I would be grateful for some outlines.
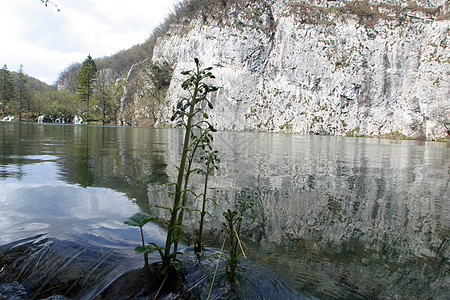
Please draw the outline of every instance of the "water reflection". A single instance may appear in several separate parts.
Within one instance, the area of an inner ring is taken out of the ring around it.
[[[247,240],[252,245],[253,255],[259,260],[268,261],[282,272],[288,271],[296,279],[300,290],[324,297],[352,298],[365,297],[389,298],[414,296],[418,298],[448,295],[447,283],[449,264],[450,196],[448,189],[450,152],[447,144],[333,137],[238,133],[218,133],[215,145],[222,154],[220,169],[210,181],[210,194],[221,206],[210,205],[208,225],[212,237],[221,236],[221,223],[223,210],[234,205],[239,200],[249,196],[255,204],[247,220]],[[149,198],[166,206],[170,203],[167,187],[154,185],[149,188]],[[198,213],[193,212],[186,217],[186,232],[191,237],[195,235]],[[164,217],[165,212],[155,209],[153,213]],[[200,209],[200,203],[195,203],[196,208]]]
[[[450,298],[448,289],[449,271],[450,196],[448,191],[450,153],[448,144],[423,142],[255,133],[232,133],[222,132],[215,135],[214,147],[220,150],[221,166],[210,179],[208,195],[214,198],[219,205],[210,202],[206,226],[213,245],[219,248],[222,241],[222,212],[241,199],[250,198],[254,205],[245,223],[246,233],[244,237],[249,248],[251,260],[270,266],[276,273],[288,275],[294,280],[298,292],[322,298]],[[136,203],[141,210],[163,217],[165,212],[154,205],[171,206],[168,183],[175,181],[176,169],[181,152],[182,131],[169,129],[129,128],[35,124],[22,125],[3,123],[1,127],[0,204],[2,243],[44,232],[57,236],[77,235],[105,243],[130,245],[139,240],[138,232],[123,226],[122,221],[137,210]],[[192,238],[198,226],[199,213],[189,212],[185,219],[187,237]],[[148,239],[162,244],[164,232],[154,224],[147,228]],[[195,183],[203,180],[192,174],[192,189],[199,191]]]
[[[149,169],[159,175],[157,182],[163,183],[167,179],[164,173],[165,164],[160,153],[153,155],[146,147],[145,143],[151,144],[151,140],[139,140],[134,151],[125,140],[118,144],[127,146],[125,150],[117,146],[118,137],[130,138],[129,134],[120,134],[127,129],[66,125],[55,126],[44,124],[23,124],[1,122],[0,135],[1,170],[0,199],[0,229],[2,233],[0,244],[42,233],[50,233],[53,237],[68,238],[86,233],[101,236],[108,236],[117,243],[121,240],[139,239],[138,233],[129,234],[130,229],[123,226],[122,221],[139,209],[133,203],[148,205],[146,187],[152,174],[145,170],[146,165],[158,165]],[[160,227],[156,225],[147,229],[155,241],[162,242],[162,236]],[[145,164],[140,163],[139,158],[145,159]],[[133,163],[139,170],[134,170]]]
[[[77,145],[76,152],[75,160],[76,170],[75,175],[76,173],[76,182],[80,184],[82,187],[86,187],[91,186],[94,182],[94,175],[91,166],[89,162],[89,131],[87,130],[84,138],[85,142],[80,145]]]

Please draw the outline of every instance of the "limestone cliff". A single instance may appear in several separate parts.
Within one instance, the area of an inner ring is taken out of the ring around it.
[[[232,5],[189,19],[183,19],[172,25],[169,31],[159,38],[153,51],[152,62],[169,62],[174,69],[169,88],[163,101],[159,102],[158,114],[154,114],[156,126],[169,126],[173,107],[184,93],[180,85],[183,80],[182,71],[193,67],[193,58],[198,57],[204,66],[214,66],[215,84],[221,88],[211,97],[215,108],[209,112],[211,122],[220,130],[252,130],[341,135],[379,135],[397,132],[405,136],[432,140],[448,138],[450,126],[450,19],[449,14],[450,2],[446,0],[411,1],[312,1],[262,0],[258,1],[233,1]],[[122,109],[137,99],[136,95],[122,101]]]

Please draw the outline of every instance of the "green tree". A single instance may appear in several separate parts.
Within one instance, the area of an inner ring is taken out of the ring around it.
[[[10,105],[15,96],[14,90],[14,86],[10,71],[8,69],[6,64],[5,64],[0,71],[0,104],[2,108],[2,116],[9,113],[10,109],[8,105]]]
[[[48,115],[74,115],[79,114],[80,108],[79,100],[76,95],[66,90],[49,90],[41,93],[36,96],[36,102],[39,102],[39,107],[40,113]]]
[[[24,105],[25,103],[29,112],[30,96],[29,98],[28,87],[28,80],[23,68],[23,65],[21,64],[18,71],[18,94],[17,92],[18,105],[19,121],[23,120],[22,119],[23,104]]]
[[[104,70],[98,72],[97,79],[95,85],[99,101],[99,106],[101,111],[102,117],[102,124],[105,125],[107,113],[110,109],[112,101],[112,80],[109,79],[108,72]]]
[[[90,99],[94,92],[94,85],[96,77],[97,72],[97,68],[95,62],[89,54],[88,56],[84,61],[81,67],[78,77],[78,90],[79,96],[81,100],[86,102],[86,121],[89,122]]]

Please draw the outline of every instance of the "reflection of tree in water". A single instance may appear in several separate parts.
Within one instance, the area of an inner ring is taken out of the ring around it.
[[[0,178],[4,178],[13,177],[20,180],[24,176],[23,165],[27,163],[23,156],[28,155],[25,153],[27,149],[24,149],[23,140],[27,141],[28,138],[32,137],[28,129],[23,134],[20,124],[10,124],[6,122],[0,122],[2,128],[1,133],[1,142],[0,146],[2,155],[1,156],[1,161]],[[15,166],[15,168],[11,168],[11,164]]]
[[[9,174],[7,166],[8,165],[10,160],[10,156],[13,155],[13,142],[11,141],[11,137],[12,136],[7,133],[7,129],[5,125],[5,122],[0,122],[0,126],[2,127],[2,139],[1,137],[2,142],[0,145],[2,154],[0,159],[1,159],[0,179],[1,178],[5,178],[9,177]]]
[[[126,194],[128,198],[136,202],[143,211],[147,211],[149,203],[147,192],[149,183],[165,184],[168,180],[166,169],[167,165],[158,145],[158,136],[151,130],[145,131],[134,128],[100,127],[92,126],[73,126],[72,136],[66,144],[73,149],[66,151],[73,154],[60,160],[62,164],[61,173],[63,180],[79,184],[84,187],[93,186],[110,188]]]
[[[94,182],[94,174],[89,164],[89,135],[87,130],[85,139],[85,143],[80,145],[76,150],[77,153],[75,158],[76,162],[75,161],[76,169],[76,182],[82,186],[82,187],[86,187],[91,186]]]
[[[165,142],[160,140],[160,132],[156,130],[133,128],[121,129],[117,133],[117,145],[116,150],[122,166],[120,170],[121,180],[125,180],[125,182],[128,186],[133,187],[133,198],[142,211],[149,212],[149,205],[148,190],[148,184],[165,184],[169,181],[166,172],[167,165],[161,147]],[[163,136],[164,140],[167,137]],[[130,194],[127,194],[130,198]]]

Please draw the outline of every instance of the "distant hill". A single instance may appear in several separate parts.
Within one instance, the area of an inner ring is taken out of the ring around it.
[[[48,85],[48,84],[28,75],[26,75],[28,83],[27,87],[29,92],[44,92],[49,91],[56,90],[55,86]],[[10,71],[11,76],[13,79],[14,85],[16,92],[18,89],[18,81],[19,75],[18,73],[14,71]]]

